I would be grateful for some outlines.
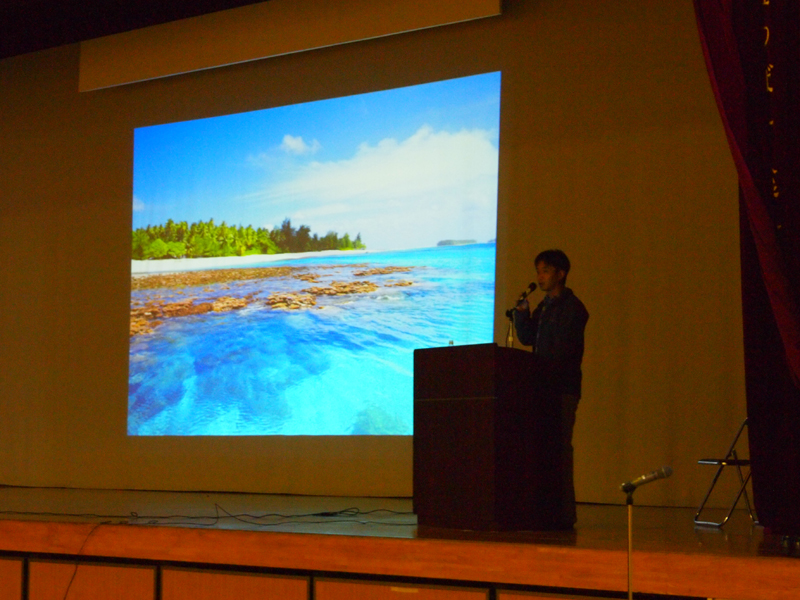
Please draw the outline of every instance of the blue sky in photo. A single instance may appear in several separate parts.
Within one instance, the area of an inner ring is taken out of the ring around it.
[[[390,250],[431,246],[443,239],[474,239],[483,243],[496,237],[498,149],[501,73],[495,72],[428,84],[213,118],[135,129],[134,137],[133,229],[165,223],[169,219],[192,222],[214,218],[215,223],[273,228],[289,217],[294,227],[307,224],[313,233],[359,234],[369,250]]]

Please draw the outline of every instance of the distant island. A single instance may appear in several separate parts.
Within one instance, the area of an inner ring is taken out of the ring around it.
[[[437,246],[453,246],[474,244],[478,242],[475,240],[442,240],[437,243]]]

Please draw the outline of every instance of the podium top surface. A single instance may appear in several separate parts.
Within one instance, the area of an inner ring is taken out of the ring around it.
[[[532,354],[523,350],[498,346],[496,343],[454,346],[414,350],[414,401],[423,400],[457,398],[497,397],[512,384],[529,387],[531,380],[537,378],[538,369]]]

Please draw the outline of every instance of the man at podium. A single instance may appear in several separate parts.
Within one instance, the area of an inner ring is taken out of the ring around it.
[[[526,298],[521,301],[514,312],[514,323],[520,343],[533,347],[533,352],[549,374],[561,404],[562,431],[563,513],[559,520],[564,527],[573,527],[576,521],[575,500],[573,473],[573,457],[572,436],[581,389],[582,374],[581,365],[584,349],[584,331],[589,315],[584,305],[565,284],[571,265],[564,251],[554,249],[541,252],[535,259],[538,286],[546,294],[544,298],[532,312]]]

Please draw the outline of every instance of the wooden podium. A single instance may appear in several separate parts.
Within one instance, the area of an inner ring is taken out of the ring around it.
[[[420,526],[480,530],[542,530],[559,528],[558,518],[562,504],[561,483],[560,408],[551,391],[545,374],[531,354],[522,350],[500,347],[496,343],[415,350],[414,356],[414,397],[413,502]]]

